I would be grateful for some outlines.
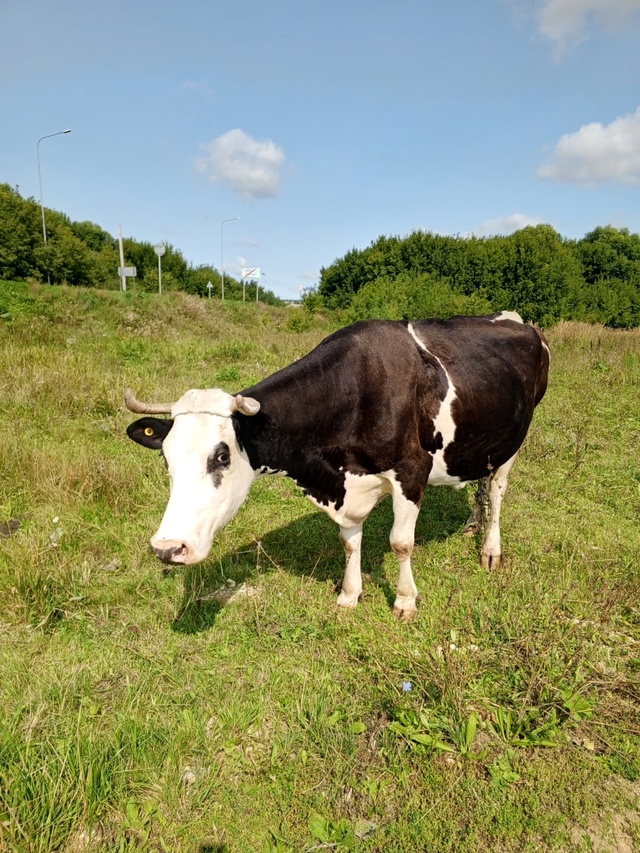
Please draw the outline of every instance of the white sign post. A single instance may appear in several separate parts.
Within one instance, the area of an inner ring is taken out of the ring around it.
[[[120,276],[123,283],[122,290],[125,291],[127,290],[126,282],[127,278],[135,278],[137,275],[137,268],[133,266],[119,266],[118,269],[118,275]]]
[[[133,266],[122,266],[118,268],[118,275],[125,278],[128,277],[137,277],[137,268]],[[124,289],[126,290],[126,286]]]
[[[211,294],[213,287],[213,285],[211,281],[210,280],[207,284],[208,292],[208,298],[211,299]]]
[[[162,292],[162,279],[161,258],[166,251],[166,247],[163,243],[159,243],[154,245],[154,250],[158,258],[159,285],[159,294],[163,293]]]

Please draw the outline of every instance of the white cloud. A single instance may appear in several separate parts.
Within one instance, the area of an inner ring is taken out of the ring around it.
[[[274,198],[280,193],[281,174],[285,159],[284,150],[271,140],[257,140],[240,129],[234,129],[201,146],[204,152],[196,161],[196,167],[209,181],[226,185],[239,195],[255,198]]]
[[[186,91],[202,95],[206,97],[212,96],[214,92],[207,82],[202,81],[198,82],[188,80],[182,83],[182,89]]]
[[[503,235],[510,234],[527,226],[534,226],[542,224],[542,220],[536,216],[529,216],[517,212],[507,216],[486,220],[477,228],[472,232],[475,236],[480,237],[495,235]]]
[[[594,23],[606,30],[616,30],[627,24],[634,13],[640,11],[640,0],[542,0],[536,7],[535,14],[540,32],[554,44],[560,54],[590,37],[588,32]]]
[[[244,256],[238,255],[232,265],[232,268],[236,277],[240,279],[242,273],[242,269],[248,267],[248,261]]]
[[[542,179],[588,186],[596,186],[606,181],[635,186],[640,186],[640,106],[634,113],[617,118],[608,125],[595,122],[584,125],[576,132],[563,135],[548,160],[539,167],[537,174]]]

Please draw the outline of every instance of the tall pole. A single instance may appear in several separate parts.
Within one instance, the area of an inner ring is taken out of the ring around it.
[[[122,227],[123,226],[119,225],[119,244],[120,264],[120,268],[123,272],[124,268],[124,257],[123,240]],[[121,289],[124,293],[127,289],[126,276],[122,271],[121,280]]]
[[[71,133],[70,128],[62,131],[47,135],[40,138],[37,143],[37,157],[40,197],[42,220],[44,242],[46,246],[47,240],[44,203],[43,199],[42,178],[40,156],[39,147],[42,140],[56,136]],[[48,283],[50,284],[50,279],[49,272],[47,272]]]
[[[220,230],[221,252],[221,300],[224,301],[224,263],[223,240],[223,227],[226,222],[236,221],[241,219],[241,217],[233,217],[235,218],[226,219],[221,222]]]

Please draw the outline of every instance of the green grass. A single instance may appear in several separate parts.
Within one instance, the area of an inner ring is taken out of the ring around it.
[[[260,481],[205,563],[165,574],[147,545],[166,505],[168,486],[162,461],[127,440],[123,389],[131,386],[141,398],[176,399],[186,388],[218,384],[234,392],[302,355],[340,323],[338,316],[205,301],[182,294],[138,295],[0,283],[0,536],[11,518],[21,526],[0,542],[0,851],[294,851],[326,849],[368,851],[583,851],[640,847],[637,813],[640,788],[640,587],[638,568],[640,549],[640,334],[567,323],[550,330],[552,379],[513,475],[503,514],[503,566],[491,572],[479,567],[479,541],[461,535],[472,491],[430,490],[418,524],[414,572],[422,596],[414,623],[397,623],[391,613],[397,568],[388,546],[392,510],[383,503],[364,526],[365,598],[355,612],[337,612],[335,588],[344,568],[337,527],[285,480]]]

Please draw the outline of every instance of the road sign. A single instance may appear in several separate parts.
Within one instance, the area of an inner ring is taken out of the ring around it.
[[[261,269],[258,267],[254,268],[243,268],[241,272],[242,272],[242,278],[245,280],[259,280],[261,275]]]
[[[166,246],[162,243],[159,243],[154,245],[154,250],[157,256],[161,257],[165,254],[166,250]]]
[[[118,275],[121,277],[137,277],[137,270],[135,266],[119,266],[118,269]]]
[[[246,298],[246,285],[247,281],[256,281],[256,301],[257,299],[258,288],[261,274],[261,269],[258,267],[254,268],[242,268],[241,272],[243,284],[243,303]]]

